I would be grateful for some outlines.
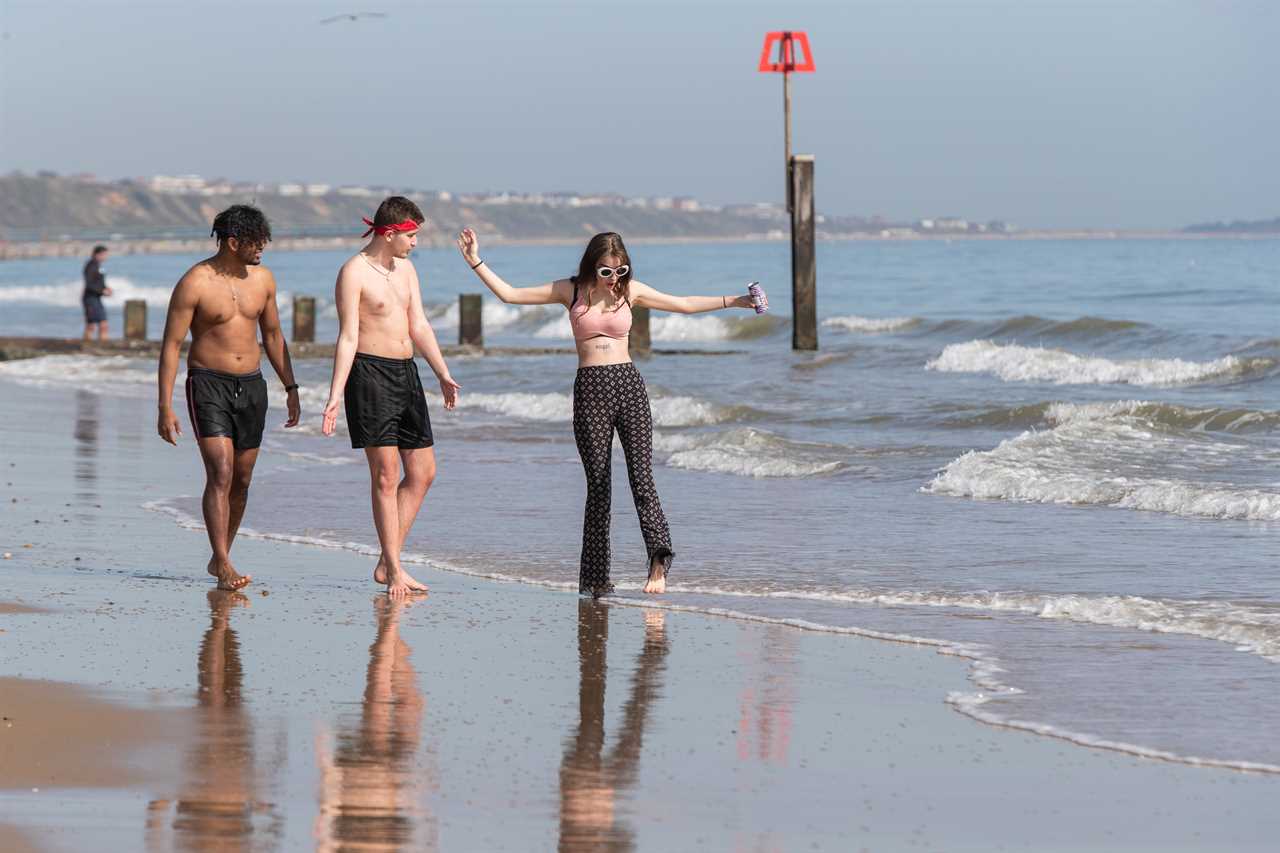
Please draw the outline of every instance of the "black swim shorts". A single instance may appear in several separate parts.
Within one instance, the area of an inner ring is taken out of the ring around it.
[[[98,323],[107,321],[107,314],[101,298],[96,295],[85,295],[82,300],[86,323]]]
[[[261,444],[268,406],[267,385],[260,371],[239,375],[224,373],[203,368],[189,367],[185,386],[188,406],[188,412],[196,438],[230,437],[236,450],[257,449]]]
[[[344,391],[346,419],[353,448],[392,446],[404,449],[418,449],[433,446],[433,438],[425,399],[416,362],[412,359],[396,359],[356,353]]]

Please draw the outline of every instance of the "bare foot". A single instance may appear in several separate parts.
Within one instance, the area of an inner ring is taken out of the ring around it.
[[[411,590],[417,592],[428,592],[428,587],[413,577],[401,567],[400,574],[403,583]],[[385,562],[381,557],[375,567],[373,577],[376,583],[381,584],[387,584],[387,575]]]
[[[657,556],[652,560],[648,577],[642,592],[649,594],[661,594],[666,592],[666,573],[671,561],[671,555]]]
[[[208,573],[218,579],[217,589],[235,591],[247,586],[251,581],[251,575],[240,575],[228,561],[219,564],[215,559],[211,559],[207,567]]]
[[[412,593],[426,591],[426,587],[415,580],[401,568],[397,570],[390,570],[385,573],[386,579],[387,595],[393,599],[402,599]]]

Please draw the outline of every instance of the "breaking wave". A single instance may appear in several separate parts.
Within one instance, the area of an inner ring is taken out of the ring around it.
[[[1043,417],[1052,429],[1027,431],[987,451],[971,451],[949,463],[923,491],[933,494],[1030,502],[1104,506],[1169,513],[1187,517],[1257,521],[1280,521],[1280,492],[1228,482],[1188,479],[1187,470],[1211,471],[1250,450],[1231,434],[1280,426],[1280,413],[1244,410],[1198,409],[1135,400],[1109,403],[1081,404],[1058,403],[1045,406]],[[1266,460],[1241,458],[1234,464],[1248,468],[1262,468]]]
[[[926,369],[944,372],[992,374],[1006,382],[1039,381],[1057,384],[1125,384],[1156,387],[1191,384],[1213,380],[1235,379],[1264,372],[1277,365],[1274,360],[1262,358],[1244,359],[1230,355],[1208,362],[1195,362],[1178,359],[1152,359],[1114,360],[1101,357],[1080,356],[1066,351],[1009,344],[1003,345],[987,340],[948,345],[939,356],[926,364]]]

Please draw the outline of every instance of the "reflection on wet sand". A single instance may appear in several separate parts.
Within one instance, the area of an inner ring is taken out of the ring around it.
[[[150,803],[147,826],[148,847],[152,850],[234,851],[278,848],[282,823],[273,804],[257,801],[256,792],[254,723],[242,704],[243,670],[238,639],[229,622],[232,610],[249,604],[249,598],[237,592],[211,590],[207,593],[211,622],[198,653],[198,728],[186,765],[186,781],[177,801],[157,800]]]
[[[771,625],[765,632],[765,642],[758,648],[741,648],[739,654],[747,679],[739,695],[739,718],[737,728],[737,753],[740,761],[747,762],[755,758],[761,764],[787,765],[794,701],[792,679],[796,669],[796,635],[794,631]]]
[[[610,753],[604,755],[605,723],[606,653],[610,607],[604,603],[583,599],[579,602],[580,710],[577,732],[569,739],[561,768],[560,851],[630,850],[635,848],[634,831],[624,822],[619,822],[615,813],[617,795],[636,784],[644,728],[652,703],[661,696],[660,680],[669,648],[662,611],[645,611],[645,639],[623,713],[619,736]]]
[[[321,733],[316,745],[321,777],[320,805],[316,828],[317,850],[433,850],[438,848],[437,828],[425,811],[418,755],[425,698],[418,688],[416,673],[409,661],[411,650],[399,634],[399,617],[409,601],[394,601],[382,595],[375,600],[377,631],[370,653],[365,690],[359,718],[339,722],[335,748],[329,735]]]
[[[100,416],[100,400],[97,395],[78,389],[75,396],[76,410],[74,424],[75,458],[74,476],[77,488],[76,497],[82,504],[92,505],[99,502],[97,488]],[[96,514],[85,512],[82,507],[81,520],[91,520]]]

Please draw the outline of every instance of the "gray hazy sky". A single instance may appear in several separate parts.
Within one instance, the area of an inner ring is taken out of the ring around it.
[[[241,179],[373,183],[459,190],[565,190],[690,195],[712,202],[778,200],[782,192],[782,80],[755,70],[765,31],[786,28],[809,31],[818,71],[794,78],[794,149],[817,155],[817,206],[828,213],[1005,218],[1026,226],[1166,227],[1219,218],[1268,218],[1280,214],[1280,3],[1263,0],[999,0],[779,0],[769,3],[722,0],[598,0],[437,2],[372,0],[115,2],[0,0],[0,169],[87,171],[108,177],[190,172]],[[327,15],[363,9],[385,11],[389,18],[321,26]]]

